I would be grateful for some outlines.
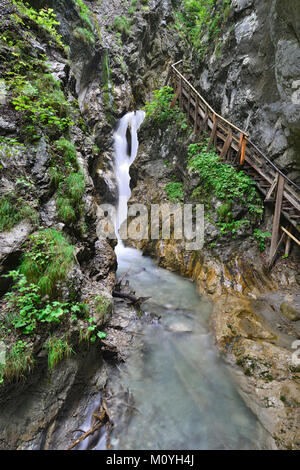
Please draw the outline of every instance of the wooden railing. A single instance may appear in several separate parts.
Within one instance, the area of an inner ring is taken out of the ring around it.
[[[271,245],[269,257],[269,267],[273,264],[277,253],[283,241],[286,240],[286,253],[289,249],[291,239],[300,245],[299,241],[290,231],[299,232],[300,222],[300,187],[294,182],[265,155],[250,139],[247,133],[224,118],[213,109],[177,68],[181,61],[171,65],[171,72],[170,81],[176,93],[172,106],[178,99],[180,108],[187,114],[188,128],[192,126],[194,134],[199,138],[204,132],[209,134],[208,149],[213,145],[220,154],[221,159],[233,165],[242,167],[256,182],[257,187],[264,196],[266,201],[275,203]],[[281,215],[289,222],[288,231],[285,227],[280,237],[281,225]]]

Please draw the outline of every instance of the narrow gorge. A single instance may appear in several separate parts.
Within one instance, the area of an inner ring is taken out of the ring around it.
[[[300,220],[300,5],[291,0],[31,0],[0,0],[0,450],[165,450],[300,450],[300,357]]]

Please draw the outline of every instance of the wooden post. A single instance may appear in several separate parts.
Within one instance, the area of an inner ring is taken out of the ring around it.
[[[285,256],[289,256],[291,244],[291,239],[288,235],[287,237],[285,247]]]
[[[183,105],[182,98],[182,79],[180,76],[179,87],[179,93],[180,91],[179,98],[179,105],[182,110],[182,103]]]
[[[191,91],[189,87],[188,103],[187,112],[187,130],[189,130],[190,124],[190,112],[191,96]]]
[[[213,114],[213,125],[211,133],[209,142],[207,148],[207,150],[208,152],[211,146],[214,141],[216,133],[217,127],[217,118],[215,114]]]
[[[269,258],[270,263],[277,251],[278,239],[279,236],[280,220],[282,203],[284,186],[285,178],[281,175],[279,175],[277,189],[276,202],[274,214],[273,219],[272,236],[271,243]]]
[[[268,201],[271,197],[278,183],[278,178],[279,174],[277,172],[276,175],[267,194],[265,198],[265,201]]]
[[[198,123],[198,96],[197,94],[195,100],[195,104],[194,121],[194,134],[197,135]]]
[[[205,115],[203,121],[201,122],[200,120],[200,130],[201,132],[205,132],[207,128],[208,114],[208,110],[206,109]],[[200,118],[201,120],[201,117]]]
[[[220,156],[221,159],[225,158],[226,159],[227,154],[232,142],[232,130],[233,129],[229,128],[228,135],[224,143]]]
[[[240,165],[243,165],[244,163],[245,154],[246,144],[246,138],[244,134],[241,134],[241,146],[240,161]]]

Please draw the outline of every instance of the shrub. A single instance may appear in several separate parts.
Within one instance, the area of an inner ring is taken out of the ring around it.
[[[39,11],[36,10],[27,3],[24,4],[22,1],[13,0],[13,2],[17,7],[19,12],[24,16],[30,19],[35,22],[38,26],[48,33],[56,42],[59,46],[63,47],[64,46],[62,42],[62,36],[58,32],[56,28],[60,23],[56,20],[56,16],[53,9],[47,8],[40,9]]]
[[[255,238],[258,242],[260,251],[264,251],[266,246],[266,239],[270,238],[272,236],[270,232],[264,232],[259,229],[255,229],[253,233],[253,234]]]

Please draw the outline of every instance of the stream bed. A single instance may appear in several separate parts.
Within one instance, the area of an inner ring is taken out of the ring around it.
[[[117,248],[119,275],[126,271],[137,296],[151,296],[143,305],[144,315],[153,314],[160,319],[149,324],[141,321],[137,329],[142,335],[136,335],[128,359],[111,385],[116,394],[120,388],[129,390],[134,404],[130,417],[126,420],[115,421],[111,441],[112,449],[153,449],[157,450],[174,449],[259,449],[264,447],[265,433],[257,419],[242,401],[231,379],[230,371],[217,354],[209,328],[209,319],[213,306],[198,295],[195,285],[190,281],[156,266],[154,262],[137,250],[119,245]]]
[[[105,449],[108,441],[113,449],[132,450],[151,449],[155,450],[226,449],[257,449],[264,448],[266,440],[265,432],[257,419],[242,401],[232,381],[229,369],[218,356],[209,328],[209,319],[212,312],[212,304],[199,296],[195,285],[190,281],[157,266],[152,259],[143,256],[140,251],[124,246],[119,233],[122,224],[127,218],[127,206],[130,196],[130,166],[136,157],[138,149],[137,132],[145,117],[144,111],[129,112],[121,119],[114,135],[116,171],[119,198],[116,210],[115,231],[118,237],[116,252],[118,263],[118,275],[125,273],[137,297],[150,297],[143,305],[140,319],[124,323],[125,330],[135,330],[125,363],[116,372],[109,370],[109,393],[118,400],[113,413],[114,426],[111,436],[103,434],[97,444],[88,448]],[[128,142],[128,131],[132,136]]]

